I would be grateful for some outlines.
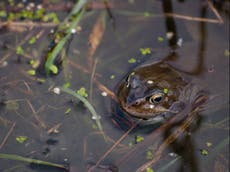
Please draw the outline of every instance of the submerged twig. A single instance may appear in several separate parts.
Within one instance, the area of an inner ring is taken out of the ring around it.
[[[190,16],[181,14],[173,13],[165,13],[164,15],[158,14],[151,14],[151,12],[147,18],[144,14],[145,13],[135,12],[130,12],[118,11],[119,13],[127,16],[135,17],[137,17],[133,19],[142,19],[140,20],[146,19],[159,18],[167,16],[168,17],[172,17],[180,19],[192,21],[199,22],[216,23],[222,24],[222,22],[218,19],[205,18],[197,17]]]
[[[208,4],[211,9],[218,19],[219,19],[220,23],[224,23],[222,18],[216,9],[213,5],[213,3],[209,0],[208,0]]]
[[[16,122],[14,122],[6,135],[3,140],[1,144],[0,145],[0,150],[1,150],[3,146],[4,146],[6,142],[13,130],[16,124]]]
[[[203,18],[190,16],[184,15],[173,13],[165,13],[166,15],[167,16],[181,19],[200,22],[216,23],[223,23],[218,20],[216,19]]]
[[[169,145],[177,139],[190,125],[193,121],[194,119],[194,115],[198,114],[197,113],[196,111],[192,112],[191,113],[187,119],[174,131],[171,135],[167,137],[165,141],[163,143],[157,150],[155,154],[153,159],[144,164],[135,171],[137,172],[141,172],[145,171],[148,167],[150,167],[159,160],[163,152],[168,146]]]
[[[98,88],[102,91],[106,92],[114,101],[118,102],[117,98],[114,92],[112,91],[104,85],[97,80],[94,81],[97,83]]]
[[[90,87],[89,96],[89,100],[92,101],[93,88],[93,84],[95,76],[96,66],[98,61],[97,57],[94,62],[94,64],[92,70],[90,81]]]
[[[90,43],[89,48],[87,58],[88,67],[91,68],[92,68],[93,64],[93,56],[95,53],[102,39],[103,35],[105,31],[105,14],[103,13],[101,13],[93,27],[92,31],[89,37],[89,45]]]
[[[112,146],[109,150],[105,152],[105,153],[96,163],[96,164],[89,169],[88,172],[93,172],[91,171],[95,168],[108,156],[114,149],[115,148],[119,145],[122,140],[126,138],[131,131],[137,126],[135,125],[133,125],[129,130],[122,135],[123,136],[119,138]]]

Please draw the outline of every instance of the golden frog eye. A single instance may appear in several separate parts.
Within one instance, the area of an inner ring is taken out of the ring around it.
[[[164,98],[164,94],[162,93],[157,93],[153,95],[149,98],[149,102],[152,104],[160,103],[163,99]]]

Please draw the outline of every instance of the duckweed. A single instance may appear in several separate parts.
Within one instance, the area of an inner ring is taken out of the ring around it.
[[[86,98],[87,96],[88,98],[88,95],[85,88],[83,87],[81,87],[78,91],[77,89],[77,94],[81,96]]]
[[[16,136],[16,141],[21,144],[25,142],[28,138],[27,136],[18,136],[17,138]]]
[[[149,48],[140,48],[140,51],[142,55],[146,55],[151,54],[151,49]]]
[[[128,63],[136,63],[136,59],[134,58],[130,58],[128,61]]]

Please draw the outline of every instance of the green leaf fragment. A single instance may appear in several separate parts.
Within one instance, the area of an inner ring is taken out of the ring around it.
[[[158,42],[163,42],[164,40],[165,39],[161,36],[158,36],[157,40],[158,38]]]
[[[66,109],[65,114],[69,114],[71,112],[71,108],[67,108],[69,109]]]
[[[36,37],[32,37],[29,41],[29,44],[34,44],[36,41]]]
[[[39,78],[37,78],[37,81],[40,83],[44,83],[45,81],[45,79]]]
[[[137,135],[135,138],[136,143],[142,142],[144,139],[144,137]]]
[[[16,136],[16,141],[21,144],[25,142],[28,138],[27,136],[18,136],[17,138]]]
[[[83,87],[81,87],[78,91],[77,89],[77,94],[81,96],[86,98],[87,96],[88,98],[88,95],[85,88]]]
[[[24,51],[21,46],[17,46],[16,49],[16,54],[21,55],[25,54],[24,53]]]
[[[0,17],[6,17],[7,15],[6,11],[0,10]]]
[[[45,13],[45,9],[43,8],[39,9],[37,9],[34,14],[34,18],[37,19],[42,19],[42,17],[43,17]]]
[[[169,90],[166,88],[163,89],[164,94],[168,94]]]
[[[51,64],[49,68],[50,70],[53,74],[57,74],[58,73],[58,69],[56,65],[52,64],[52,66]]]
[[[140,48],[140,51],[142,55],[146,55],[151,54],[151,49],[149,48]]]
[[[210,142],[206,142],[206,146],[209,147],[213,146],[212,145],[212,143]]]
[[[69,88],[71,84],[69,83],[71,82],[68,82],[64,83],[63,87],[65,88]]]
[[[208,150],[204,149],[202,149],[200,150],[202,155],[207,156],[208,154]]]
[[[146,172],[154,172],[154,170],[153,169],[148,167],[147,169],[146,167]]]
[[[31,59],[29,62],[30,65],[33,65],[35,62],[35,60]]]
[[[33,69],[29,70],[28,69],[27,74],[29,74],[31,76],[32,76],[36,75],[36,71]]]
[[[49,13],[43,16],[42,20],[45,22],[52,21],[50,22],[54,23],[58,24],[60,22],[58,18],[56,13],[52,12],[50,13]]]
[[[115,77],[115,75],[111,75],[110,78],[110,79],[114,79]]]
[[[128,63],[136,63],[136,59],[134,58],[130,58],[128,61]]]
[[[6,18],[10,21],[14,20],[15,16],[15,14],[11,12],[7,15],[9,16]]]
[[[153,154],[151,150],[148,150],[146,153],[146,159],[149,160],[153,159]]]

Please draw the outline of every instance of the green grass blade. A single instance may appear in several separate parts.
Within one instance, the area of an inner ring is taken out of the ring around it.
[[[83,8],[87,1],[88,0],[79,0],[73,8],[69,15],[66,18],[59,26],[56,33],[54,34],[57,35],[63,33],[63,32],[67,34],[52,48],[52,50],[47,53],[47,59],[45,65],[45,70],[47,75],[49,75],[50,71],[50,66],[52,66],[57,56],[60,52],[69,39],[70,38],[72,29],[76,28],[83,15],[85,10]]]
[[[103,133],[103,129],[101,124],[100,121],[100,117],[96,112],[94,108],[89,102],[87,99],[78,94],[74,91],[68,88],[61,87],[60,90],[75,97],[81,101],[83,102],[87,109],[91,112],[92,116],[92,119],[95,119],[96,123],[97,126],[99,130]]]
[[[67,167],[63,165],[50,162],[40,160],[36,159],[28,158],[21,156],[13,154],[6,154],[0,153],[0,159],[6,159],[11,160],[22,161],[28,163],[32,163],[40,165],[44,165],[58,168],[67,169]]]

